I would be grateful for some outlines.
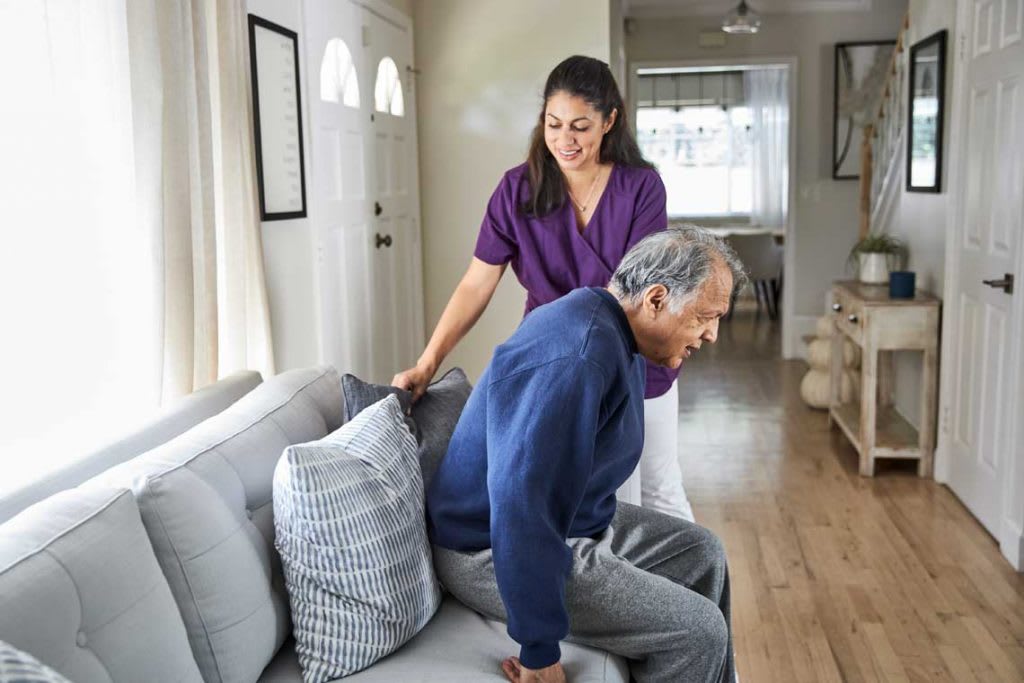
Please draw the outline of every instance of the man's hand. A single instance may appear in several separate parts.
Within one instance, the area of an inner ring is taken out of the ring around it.
[[[502,669],[508,679],[511,683],[568,683],[560,663],[556,663],[543,669],[533,670],[525,668],[517,657],[509,657],[502,662]]]

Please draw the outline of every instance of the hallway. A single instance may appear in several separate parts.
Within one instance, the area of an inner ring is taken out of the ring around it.
[[[991,538],[945,486],[917,478],[910,463],[881,464],[874,480],[858,476],[855,452],[837,431],[829,431],[826,412],[808,409],[797,393],[806,367],[801,361],[780,361],[779,325],[742,307],[730,321],[723,321],[717,345],[706,347],[684,366],[680,379],[680,448],[687,491],[699,522],[720,534],[727,548],[733,584],[733,621],[738,668],[744,683],[853,681],[1008,682],[1024,680],[1024,576],[1013,571]]]

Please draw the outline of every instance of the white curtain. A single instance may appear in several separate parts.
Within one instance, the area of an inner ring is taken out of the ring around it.
[[[786,221],[788,193],[788,152],[789,104],[788,87],[789,79],[788,68],[753,68],[744,72],[744,88],[747,105],[751,108],[753,124],[753,160],[751,223],[767,227],[783,227]]]
[[[269,319],[255,194],[245,18],[239,3],[221,0],[0,0],[0,129],[0,362],[3,390],[0,394],[0,493],[28,481],[126,431],[167,402],[242,367],[273,374]]]
[[[158,237],[154,289],[159,315],[156,342],[162,350],[159,379],[163,399],[184,395],[235,369],[252,368],[269,375],[273,370],[268,309],[258,220],[248,82],[248,48],[245,16],[238,3],[225,0],[131,0],[128,11],[137,193],[141,199],[139,221]]]

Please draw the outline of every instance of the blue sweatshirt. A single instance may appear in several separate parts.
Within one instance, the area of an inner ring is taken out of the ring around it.
[[[564,602],[564,587],[573,563],[566,538],[597,536],[609,526],[616,508],[615,493],[637,466],[643,444],[643,407],[645,365],[623,309],[608,290],[584,287],[533,311],[506,342],[500,345],[465,406],[445,456],[427,494],[428,529],[434,544],[461,552],[492,548],[497,584],[508,615],[508,634],[521,645],[520,658],[525,667],[536,669],[556,663],[560,658],[559,641],[567,637],[569,621]]]

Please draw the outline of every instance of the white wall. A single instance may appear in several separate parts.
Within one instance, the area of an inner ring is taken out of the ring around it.
[[[428,337],[470,260],[487,201],[506,170],[525,161],[528,137],[540,111],[543,85],[548,73],[561,60],[575,53],[610,60],[610,3],[590,0],[519,0],[515,2],[482,2],[478,0],[415,0],[414,13],[419,122],[419,154],[424,255],[425,317]],[[484,315],[444,364],[462,366],[472,378],[478,377],[490,358],[494,347],[510,335],[521,319],[526,295],[509,270]]]
[[[750,36],[727,36],[725,48],[699,48],[698,35],[701,30],[718,28],[720,16],[634,19],[626,37],[627,62],[728,59],[795,56],[798,60],[797,107],[796,200],[793,209],[795,222],[795,278],[784,286],[793,289],[794,317],[785,341],[787,356],[801,353],[800,335],[813,332],[815,318],[823,314],[826,294],[833,280],[848,276],[845,265],[848,250],[857,239],[859,182],[855,180],[836,181],[831,179],[834,46],[837,42],[895,39],[907,5],[906,0],[876,0],[870,12],[819,12],[765,15],[760,33]]]
[[[905,191],[905,165],[902,165],[896,181],[900,189],[898,202],[887,225],[873,226],[906,240],[909,250],[908,270],[916,272],[917,286],[942,298],[944,283],[946,215],[949,205],[948,172],[950,161],[950,132],[953,126],[952,85],[953,81],[955,36],[955,0],[910,0],[911,21],[906,42],[908,51],[912,45],[942,29],[948,29],[945,80],[946,97],[943,150],[942,188],[940,193],[918,193]],[[919,423],[918,391],[921,379],[920,353],[896,353],[896,409],[916,427]]]

